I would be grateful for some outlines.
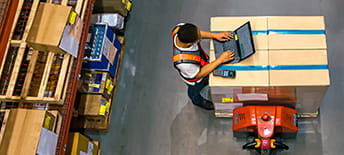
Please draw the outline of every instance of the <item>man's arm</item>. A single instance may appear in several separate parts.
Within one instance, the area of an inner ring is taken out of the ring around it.
[[[204,66],[203,66],[195,77],[196,78],[202,78],[210,74],[215,68],[223,63],[231,60],[234,59],[234,52],[232,51],[226,51],[222,53],[219,58]]]
[[[204,39],[216,39],[220,41],[227,41],[233,38],[232,34],[228,32],[223,32],[215,33],[206,31],[200,30],[201,38]]]

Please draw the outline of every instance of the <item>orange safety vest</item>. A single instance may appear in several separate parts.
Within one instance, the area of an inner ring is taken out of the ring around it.
[[[209,60],[209,56],[207,54],[203,49],[201,46],[201,45],[200,41],[197,42],[198,50],[194,51],[182,51],[175,47],[174,42],[174,38],[180,28],[180,26],[178,26],[173,29],[172,34],[173,52],[173,58],[174,66],[178,71],[182,78],[190,82],[195,82],[201,79],[196,78],[187,78],[182,75],[180,70],[176,67],[178,64],[185,63],[190,63],[198,65],[202,67],[209,63],[208,60]]]

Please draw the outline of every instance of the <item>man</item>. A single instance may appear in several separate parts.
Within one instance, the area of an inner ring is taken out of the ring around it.
[[[176,25],[172,32],[173,48],[173,60],[175,68],[177,69],[184,82],[188,85],[188,95],[191,100],[193,104],[208,110],[213,110],[214,106],[212,102],[207,100],[202,97],[200,93],[203,88],[208,85],[208,76],[215,68],[223,63],[234,59],[234,51],[224,51],[219,58],[209,63],[209,58],[201,46],[200,39],[216,39],[220,41],[227,41],[232,39],[232,33],[226,32],[214,33],[200,30],[197,26],[189,23],[181,23]]]

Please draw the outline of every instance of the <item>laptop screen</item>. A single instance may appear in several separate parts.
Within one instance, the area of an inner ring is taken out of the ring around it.
[[[255,51],[255,50],[253,42],[252,34],[250,24],[250,22],[248,22],[246,23],[240,27],[235,31],[238,36],[239,45],[240,51],[241,59],[244,59],[249,56],[256,52]]]

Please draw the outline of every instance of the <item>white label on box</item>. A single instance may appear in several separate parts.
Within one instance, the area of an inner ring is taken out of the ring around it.
[[[55,155],[56,151],[57,143],[58,139],[58,135],[55,133],[45,128],[42,128],[39,142],[36,154],[39,155]]]
[[[82,151],[80,151],[80,155],[87,155],[89,154]]]
[[[102,54],[109,60],[108,56],[110,51],[110,47],[112,43],[111,42],[106,36],[104,39],[103,49],[102,50]],[[111,61],[110,63],[112,64]]]
[[[268,95],[263,93],[246,93],[244,94],[237,94],[238,100],[241,101],[268,101]]]
[[[88,142],[88,151],[87,155],[92,155],[93,153],[93,151],[94,147],[92,142]]]

